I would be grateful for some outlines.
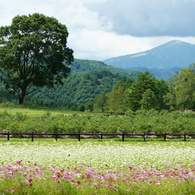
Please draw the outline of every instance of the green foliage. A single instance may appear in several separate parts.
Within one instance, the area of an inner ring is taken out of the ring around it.
[[[71,72],[75,73],[82,72],[88,72],[98,70],[106,70],[113,73],[114,74],[120,74],[124,75],[128,77],[131,77],[135,80],[137,77],[138,72],[136,71],[127,71],[122,69],[116,68],[112,66],[107,65],[104,63],[100,61],[90,60],[88,60],[74,59],[74,62],[72,62],[71,67]]]
[[[85,107],[85,109],[88,111],[93,111],[94,103],[95,103],[95,99],[91,98],[91,100],[90,98]]]
[[[109,94],[108,105],[107,105],[110,111],[124,112],[126,108],[125,95],[125,86],[123,82],[122,81],[118,81]]]
[[[133,82],[132,78],[128,77],[125,82],[121,80],[118,81],[113,87],[111,91],[105,95],[106,99],[105,99],[101,101],[103,106],[100,110],[106,110],[112,112],[126,112],[129,108],[133,111],[135,111],[141,109],[155,109],[159,110],[168,108],[167,107],[166,103],[165,105],[164,97],[168,91],[168,87],[165,81],[154,78],[149,72],[144,72],[146,73],[142,73],[138,74],[138,78],[136,82]],[[96,99],[94,104],[97,107],[96,105],[100,103],[96,101],[100,101],[100,97],[103,99],[102,96],[97,96],[99,97]]]
[[[127,98],[128,103],[128,107],[134,111],[135,111],[141,108],[141,104],[142,96],[145,92],[147,89],[151,89],[154,93],[156,91],[155,84],[154,80],[156,79],[148,72],[144,72],[146,73],[140,73],[138,76],[138,80],[134,83],[130,89],[128,96],[128,100]]]
[[[96,103],[94,105],[95,110],[99,111],[104,112],[106,107],[107,102],[107,98],[105,93],[101,93],[101,94],[97,96],[96,101]]]
[[[70,70],[69,65],[73,60],[73,51],[66,46],[68,34],[66,26],[59,23],[55,18],[47,17],[41,14],[35,13],[36,14],[25,16],[18,16],[14,17],[10,26],[0,27],[0,65],[3,75],[2,79],[5,84],[7,89],[19,96],[19,104],[23,104],[24,98],[25,96],[35,90],[34,86],[42,87],[43,86],[53,87],[57,83],[62,84],[62,79],[66,77]]]
[[[184,110],[187,109],[194,109],[195,107],[195,70],[193,69],[182,69],[178,76],[178,78],[176,82],[175,81],[176,86],[175,88],[176,100],[178,107],[179,107]]]
[[[56,85],[52,88],[44,87],[32,87],[31,89],[33,92],[25,97],[25,105],[34,106],[40,106],[45,107],[62,109],[79,110],[84,110],[84,108],[91,111],[93,110],[94,101],[97,96],[102,93],[107,93],[111,91],[113,86],[120,80],[124,82],[129,75],[129,82],[125,83],[126,87],[130,84],[135,80],[137,76],[137,72],[130,72],[115,68],[111,66],[106,65],[102,62],[90,60],[83,60],[75,59],[71,66],[71,73],[69,77],[64,81],[63,79],[64,85]],[[18,97],[5,91],[5,86],[0,82],[0,102],[5,102],[9,101],[12,103],[16,104]],[[12,88],[9,92],[13,92]]]
[[[110,92],[113,86],[120,80],[125,81],[127,77],[121,74],[114,74],[109,71],[105,70],[93,70],[95,71],[71,74],[65,81],[64,79],[64,85],[55,85],[55,87],[51,88],[46,87],[36,88],[36,91],[30,94],[26,97],[25,105],[37,107],[39,106],[53,108],[64,109],[77,110],[84,109],[83,104],[87,110],[93,110],[94,100],[98,95],[102,93],[106,93]],[[9,94],[4,90],[2,85],[0,89],[2,88],[2,93],[0,90],[0,102],[5,103],[9,101],[16,104],[16,97]]]
[[[61,108],[75,110],[80,110],[82,105],[85,105],[86,109],[92,111],[93,107],[93,101],[98,95],[102,93],[106,93],[110,92],[113,86],[120,80],[125,81],[127,77],[123,75],[114,74],[109,71],[105,70],[93,70],[95,71],[74,74],[70,75],[64,82],[64,85],[60,86],[56,86],[53,88],[49,88],[45,87],[41,88],[37,91],[27,96],[26,103],[32,105],[32,104],[49,107],[54,108]]]
[[[164,100],[164,96],[168,91],[168,87],[165,81],[156,79],[149,72],[146,72],[138,74],[138,78],[136,82],[132,84],[129,88],[126,89],[126,96],[127,108],[128,108],[134,111],[141,109],[149,109],[154,108],[159,110],[167,108],[165,103]]]
[[[141,105],[141,109],[149,110],[152,109],[156,109],[157,107],[157,100],[154,93],[151,89],[147,89],[142,96]]]
[[[16,132],[21,133],[78,133],[78,132],[85,133],[121,133],[121,130],[123,130],[127,133],[135,132],[141,134],[149,132],[151,130],[157,134],[162,134],[166,133],[177,134],[185,133],[192,134],[194,133],[195,125],[195,112],[173,112],[171,113],[165,110],[159,111],[152,109],[148,110],[138,110],[134,113],[132,110],[128,110],[125,115],[116,115],[98,114],[88,113],[76,114],[62,115],[64,114],[53,115],[49,112],[45,113],[42,115],[32,116],[22,113],[10,114],[6,110],[0,114],[0,131],[8,131],[14,133]]]
[[[194,110],[195,108],[195,64],[191,64],[188,68],[183,69],[172,78],[169,81],[169,85],[170,91],[165,97],[167,103],[172,109],[187,110]]]

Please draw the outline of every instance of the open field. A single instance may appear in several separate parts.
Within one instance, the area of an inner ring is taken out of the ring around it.
[[[55,110],[43,108],[41,109],[36,109],[21,107],[17,106],[19,107],[15,107],[5,108],[0,107],[0,114],[7,112],[9,114],[16,115],[14,114],[20,113],[28,116],[37,117],[48,114],[51,115],[57,115],[59,114],[68,115],[76,113],[79,114],[84,114],[81,112],[75,111],[71,111]]]
[[[134,139],[126,138],[124,143],[121,141],[121,137],[112,139],[81,139],[80,143],[77,139],[58,139],[56,143],[55,138],[35,138],[33,143],[30,138],[10,138],[10,142],[5,138],[0,138],[0,194],[38,194],[66,194],[70,195],[121,194],[134,194],[150,195],[170,194],[172,195],[195,194],[195,140],[188,138],[184,143],[183,138],[164,141],[162,137],[155,141],[149,139],[148,137],[145,143],[143,139]],[[122,116],[110,116],[103,114],[86,113],[41,109],[37,109],[19,108],[0,108],[0,129],[5,132],[8,131],[12,133],[75,133],[115,133],[124,130],[128,133],[134,131],[138,133],[145,133],[152,129],[154,133],[190,133],[194,133],[195,125],[195,113],[184,113],[178,112],[170,113],[165,111],[161,112],[153,111],[141,111],[134,113],[130,112],[126,115]]]
[[[145,194],[195,194],[195,142],[128,142],[106,141],[102,142],[94,141],[80,142],[74,141],[64,141],[56,142],[51,139],[47,141],[25,142],[14,141],[10,142],[0,142],[0,194],[7,194],[80,194]]]

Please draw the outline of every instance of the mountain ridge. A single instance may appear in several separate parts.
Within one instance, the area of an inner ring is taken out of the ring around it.
[[[195,62],[195,45],[185,42],[177,40],[173,40],[171,41],[166,43],[159,46],[153,48],[149,50],[133,54],[125,55],[107,59],[103,61],[105,64],[130,71],[134,70],[137,68],[146,68],[151,69],[170,70],[174,68],[184,68]]]

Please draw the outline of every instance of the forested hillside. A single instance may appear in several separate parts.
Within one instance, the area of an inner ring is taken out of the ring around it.
[[[89,72],[75,73],[71,75],[64,81],[64,85],[59,85],[53,88],[41,88],[37,91],[27,97],[27,104],[33,104],[43,106],[60,108],[73,109],[73,110],[77,109],[81,109],[82,105],[86,104],[91,98],[96,98],[99,94],[103,92],[105,93],[109,92],[116,83],[116,82],[120,80],[125,81],[127,77],[121,74],[114,74],[109,71],[105,70],[95,70]]]
[[[107,66],[104,62],[92,60],[87,60],[75,59],[73,63],[71,65],[71,71],[72,73],[79,72],[87,72],[97,70],[107,70],[113,73],[122,74],[133,78],[134,79],[135,79],[138,73],[138,71],[129,71],[118,68],[108,65]]]
[[[64,80],[64,85],[58,85],[53,88],[44,87],[40,88],[30,95],[26,96],[25,104],[35,105],[56,108],[60,108],[78,110],[82,109],[83,105],[84,105],[90,100],[96,98],[99,94],[103,93],[107,93],[111,91],[112,87],[120,80],[125,81],[127,77],[131,77],[134,81],[136,78],[137,72],[130,72],[116,68],[106,65],[102,62],[90,60],[83,60],[75,59],[71,66],[71,72],[68,78]],[[0,101],[3,102],[9,101],[17,104],[17,97],[10,94],[5,90],[5,86],[2,84],[1,85]]]
[[[148,110],[152,109],[159,110],[165,109],[172,110],[187,110],[185,109],[194,110],[195,108],[194,88],[195,68],[195,63],[188,67],[190,68],[183,69],[167,81],[158,79],[148,72],[141,73],[121,71],[119,74],[116,69],[97,61],[83,60],[76,60],[72,65],[72,70],[69,76],[64,81],[64,85],[57,85],[52,88],[45,87],[39,88],[31,94],[26,96],[25,103],[27,105],[41,106],[53,108],[76,110],[85,111],[83,110],[102,112],[119,112],[136,111],[141,109]],[[1,82],[0,89],[0,102],[9,102],[17,104],[17,98],[12,95],[5,90],[5,86]]]

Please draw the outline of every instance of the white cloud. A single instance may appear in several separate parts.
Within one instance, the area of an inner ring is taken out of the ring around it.
[[[69,37],[72,48],[77,47],[77,51],[75,51],[75,55],[77,58],[81,58],[96,59],[102,60],[116,56],[118,56],[143,51],[151,48],[150,42],[145,38],[138,38],[126,35],[118,35],[115,33],[102,31],[100,30],[83,30],[76,34],[70,33]],[[78,36],[79,33],[79,38]]]
[[[195,11],[194,13],[195,5],[195,0],[157,0],[121,0],[122,1],[114,0],[107,0],[107,2],[90,5],[91,9],[98,12],[102,15],[109,18],[113,23],[113,30],[120,34],[129,34],[135,36],[194,36],[195,32],[195,27],[194,29],[195,21]]]
[[[10,25],[13,17],[17,15],[31,14],[37,12],[57,18],[62,23],[67,25],[69,33],[68,46],[74,50],[75,56],[76,58],[80,58],[100,60],[106,59],[112,57],[134,53],[146,50],[174,39],[185,41],[195,44],[195,19],[194,21],[195,14],[194,10],[195,6],[195,0],[189,0],[121,0],[64,0],[17,0],[17,4],[15,0],[0,0],[1,12],[0,11],[1,25]]]
[[[64,9],[64,12],[67,18],[64,18],[64,20],[67,25],[70,29],[82,29],[95,30],[99,30],[101,29],[106,30],[110,29],[110,24],[108,19],[107,21],[104,17],[100,17],[97,12],[93,12],[88,9],[81,4],[76,4]],[[62,15],[61,17],[63,17]]]

